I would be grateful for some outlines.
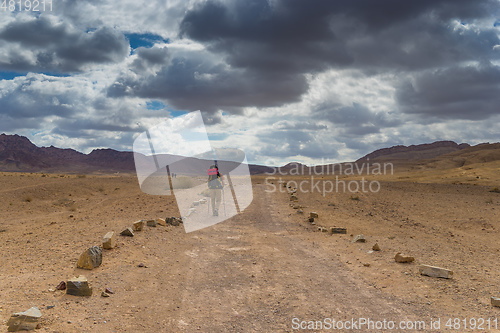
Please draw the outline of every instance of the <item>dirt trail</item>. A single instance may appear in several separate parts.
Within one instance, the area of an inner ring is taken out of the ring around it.
[[[354,318],[370,318],[374,320],[418,320],[420,310],[383,295],[360,278],[352,275],[334,254],[325,250],[318,244],[304,237],[304,231],[297,223],[293,223],[286,212],[287,207],[279,204],[275,194],[265,193],[263,184],[254,187],[254,202],[243,214],[213,227],[189,234],[193,243],[192,251],[186,253],[190,258],[178,321],[178,328],[186,332],[293,332],[293,318],[307,321],[328,318],[347,320]]]

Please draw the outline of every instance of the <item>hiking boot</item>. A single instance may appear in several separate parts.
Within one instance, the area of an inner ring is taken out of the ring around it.
[[[218,209],[214,209],[213,214],[213,216],[218,216]]]

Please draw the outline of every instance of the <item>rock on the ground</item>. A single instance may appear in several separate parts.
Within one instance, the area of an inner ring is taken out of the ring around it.
[[[496,297],[491,297],[491,302],[492,306],[499,307],[500,307],[500,298]]]
[[[157,224],[156,220],[150,219],[152,220],[147,220],[147,226],[152,227],[156,227],[157,225]]]
[[[414,257],[404,255],[398,252],[395,256],[395,261],[399,263],[409,263],[414,261],[415,260]]]
[[[133,237],[134,235],[134,234],[131,228],[129,227],[127,228],[120,233],[120,235],[125,236]]]
[[[138,221],[133,223],[133,231],[142,231],[143,229],[144,224],[144,220],[140,220]]]
[[[87,278],[84,276],[80,275],[79,277],[73,277],[72,279],[68,280],[66,286],[67,284],[66,294],[70,295],[79,296],[91,296],[92,294],[92,289],[89,284]]]
[[[182,220],[176,217],[169,217],[166,219],[166,223],[169,224],[173,226],[179,226],[182,221]]]
[[[109,294],[104,291],[101,293],[101,297],[110,297],[110,294]]]
[[[200,202],[199,204],[199,201],[195,201],[191,204],[194,206],[199,206]]]
[[[57,290],[65,290],[66,288],[66,283],[65,281],[61,281],[56,287]]]
[[[315,218],[319,218],[319,215],[315,212],[310,212],[310,217]]]
[[[296,211],[298,212],[296,213],[303,214],[303,210],[300,209]]]
[[[112,249],[115,247],[116,243],[115,233],[111,231],[104,236],[103,241],[102,247],[105,249]]]
[[[7,323],[9,332],[14,332],[23,330],[27,331],[28,330],[33,330],[37,327],[38,321],[42,315],[37,307],[33,307],[28,310],[23,312],[17,313],[12,314],[12,315]]]
[[[102,261],[102,248],[98,246],[94,246],[89,248],[81,254],[79,259],[77,263],[77,267],[79,268],[86,269],[90,270],[97,267],[101,265]]]
[[[426,265],[423,264],[419,266],[419,271],[421,275],[424,275],[432,277],[440,278],[444,278],[448,279],[452,277],[453,273],[453,271],[446,269],[438,267]]]
[[[333,234],[347,234],[347,230],[346,228],[332,227],[330,229],[330,233]]]
[[[309,217],[308,220],[311,224],[312,223],[314,222],[314,218],[313,217]]]
[[[166,222],[165,219],[161,218],[157,218],[156,220],[157,224],[162,226],[166,226]]]
[[[354,238],[352,242],[354,243],[359,242],[364,242],[362,243],[366,242],[366,240],[363,234],[359,234],[361,235],[358,235]]]
[[[381,251],[381,249],[378,243],[375,243],[372,248],[373,251]]]

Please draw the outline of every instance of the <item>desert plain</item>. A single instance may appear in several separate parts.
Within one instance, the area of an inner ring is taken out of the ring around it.
[[[119,232],[138,220],[179,216],[174,196],[153,196],[141,193],[135,174],[0,173],[0,235],[1,253],[0,286],[0,330],[7,331],[6,323],[12,314],[37,306],[42,313],[38,332],[324,332],[327,328],[304,326],[327,318],[346,321],[361,318],[411,323],[425,322],[427,326],[419,331],[445,331],[447,321],[458,319],[462,322],[460,332],[475,331],[464,326],[463,321],[500,318],[500,308],[491,306],[491,296],[500,296],[499,240],[500,194],[493,189],[500,187],[500,161],[472,162],[459,167],[400,168],[390,175],[367,175],[365,179],[381,183],[378,193],[309,193],[297,191],[297,202],[292,202],[279,181],[300,183],[309,179],[309,175],[252,175],[254,198],[252,204],[242,213],[214,226],[186,234],[182,225],[146,227],[131,237],[117,236],[117,247],[104,251],[102,265],[92,270],[79,269],[75,266],[81,253],[91,246],[100,245],[105,234],[110,231]],[[93,289],[91,297],[72,296],[54,288],[61,282],[78,275],[85,275]],[[454,271],[451,280],[419,275],[419,264],[438,266]],[[415,262],[398,264],[393,257],[399,252],[414,257]],[[338,227],[347,229],[346,235],[318,231],[318,227]],[[353,237],[364,234],[366,243],[352,243]],[[441,330],[432,329],[429,324],[441,319]],[[308,220],[310,211],[319,214],[313,225]],[[360,181],[359,176],[340,176],[345,181]],[[322,175],[316,179],[334,181],[335,175]],[[109,297],[100,297],[107,287],[115,292]],[[484,326],[482,331],[495,332],[499,327]],[[376,242],[381,251],[371,250]],[[363,328],[357,331],[379,331]]]

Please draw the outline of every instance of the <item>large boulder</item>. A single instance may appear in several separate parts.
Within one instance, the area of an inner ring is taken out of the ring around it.
[[[92,289],[89,284],[87,278],[84,276],[80,275],[79,277],[73,277],[72,279],[68,280],[66,284],[67,286],[66,292],[68,295],[79,296],[91,296],[92,294]]]
[[[37,327],[38,321],[42,315],[37,307],[33,307],[28,310],[23,312],[13,314],[7,323],[9,332],[14,332],[24,330],[24,331],[33,330]]]
[[[93,246],[88,249],[82,253],[78,261],[77,266],[79,268],[86,269],[90,270],[99,266],[102,264],[102,248],[98,246]]]

